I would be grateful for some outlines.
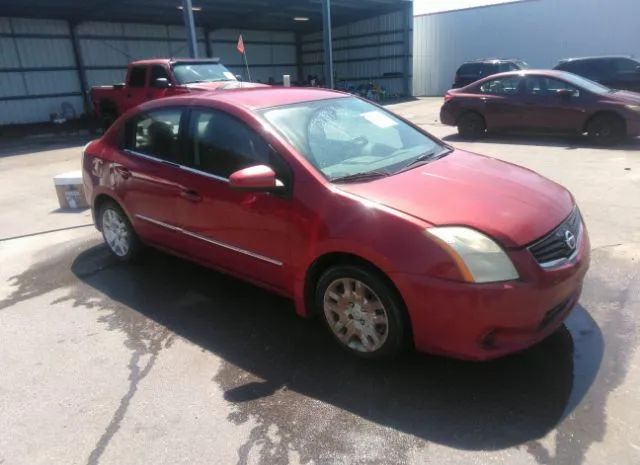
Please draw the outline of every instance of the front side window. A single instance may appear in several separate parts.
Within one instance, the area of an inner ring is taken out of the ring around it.
[[[530,76],[526,78],[525,87],[525,92],[527,95],[540,96],[556,96],[559,90],[570,90],[575,97],[580,96],[580,91],[575,87],[566,82],[559,80],[542,76]]]
[[[613,59],[615,70],[620,73],[625,73],[636,72],[640,67],[640,63],[628,58]]]
[[[126,130],[126,148],[142,154],[149,155],[160,159],[178,163],[179,159],[179,137],[181,116],[183,111],[179,108],[168,108],[153,111],[142,114],[135,117],[127,123]]]
[[[236,81],[234,74],[229,71],[226,67],[218,63],[196,63],[198,62],[190,63],[187,62],[183,63],[178,62],[172,65],[173,72],[176,79],[179,84],[185,84],[203,82],[230,81]]]
[[[192,110],[189,127],[190,155],[189,165],[194,168],[220,177],[227,178],[234,172],[251,166],[260,165],[271,166],[271,152],[269,147],[260,136],[243,122],[221,111],[203,110]]]
[[[521,76],[511,77],[494,79],[484,82],[479,88],[480,92],[484,94],[499,95],[514,95],[518,93],[521,80]]]
[[[147,67],[133,67],[131,70],[129,80],[129,87],[144,87],[146,78]]]
[[[158,65],[151,67],[150,86],[153,87],[158,87],[156,83],[156,79],[163,78],[168,80],[166,81],[169,81],[169,77],[167,72],[165,68],[162,66]]]
[[[329,180],[336,180],[340,178],[363,173],[380,172],[391,174],[401,169],[417,157],[428,156],[441,152],[445,148],[436,141],[387,112],[369,103],[354,97],[337,98],[304,102],[261,110],[261,113],[268,123],[284,136],[292,146]]]

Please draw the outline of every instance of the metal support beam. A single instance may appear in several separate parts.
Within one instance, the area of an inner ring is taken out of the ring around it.
[[[332,50],[332,40],[331,17],[331,0],[322,0],[323,35],[324,43],[324,63],[325,87],[332,89],[334,88],[333,61]]]
[[[91,109],[91,104],[89,96],[89,88],[87,76],[77,34],[77,24],[70,21],[68,21],[68,25],[70,32],[72,45],[72,49],[82,96],[85,114],[88,114]]]
[[[403,89],[404,96],[411,96],[411,78],[410,78],[412,66],[411,34],[411,30],[413,25],[413,6],[412,2],[406,2],[403,14]]]
[[[297,80],[300,86],[305,79],[303,70],[303,66],[302,33],[296,33],[295,36],[296,56],[296,60]]]
[[[205,44],[205,51],[206,55],[209,59],[213,57],[212,46],[211,48],[210,32],[211,32],[209,28],[205,28],[204,32]]]
[[[183,17],[184,25],[186,29],[187,41],[190,58],[197,58],[198,52],[194,20],[191,0],[182,0]]]

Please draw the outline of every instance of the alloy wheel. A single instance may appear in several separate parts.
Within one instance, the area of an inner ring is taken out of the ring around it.
[[[123,257],[127,255],[130,249],[131,243],[131,238],[127,224],[125,220],[118,211],[111,208],[107,208],[103,211],[102,218],[102,227],[103,235],[107,244],[115,255],[119,257]]]
[[[326,319],[335,336],[346,346],[356,351],[363,352],[373,352],[381,348],[387,340],[389,329],[389,322],[387,312],[382,302],[372,289],[359,280],[350,278],[341,278],[332,282],[327,288],[324,294],[323,305]]]

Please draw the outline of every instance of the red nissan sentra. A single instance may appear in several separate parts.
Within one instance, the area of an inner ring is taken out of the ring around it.
[[[349,94],[317,89],[256,88],[171,98],[147,103],[123,115],[102,138],[89,144],[84,151],[83,173],[96,224],[113,254],[122,261],[133,259],[145,243],[223,271],[292,298],[300,316],[320,315],[339,344],[354,354],[371,358],[388,357],[411,345],[417,350],[468,359],[491,359],[529,347],[557,329],[577,302],[589,261],[589,239],[573,196],[559,185],[519,166],[455,149],[386,110]]]

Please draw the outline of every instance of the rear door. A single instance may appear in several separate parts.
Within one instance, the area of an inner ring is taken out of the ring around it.
[[[529,75],[525,79],[523,87],[524,110],[522,118],[522,123],[525,129],[548,132],[576,132],[584,126],[586,112],[585,105],[586,94],[575,87],[561,80],[542,76]],[[558,92],[562,90],[571,92],[571,96],[561,96]]]
[[[122,113],[146,101],[147,100],[146,89],[147,82],[148,66],[132,66],[129,71],[127,84],[124,90],[124,103],[125,107],[122,111]]]
[[[209,108],[191,109],[188,127],[189,157],[183,180],[185,186],[191,194],[191,199],[181,207],[181,225],[187,236],[184,240],[189,243],[189,253],[211,264],[260,283],[278,289],[284,289],[288,282],[285,278],[289,247],[288,226],[291,208],[289,195],[292,180],[288,166],[259,133],[259,127],[253,127],[226,112]],[[228,178],[234,171],[259,164],[271,166],[286,189],[278,193],[235,190],[229,186]]]
[[[481,85],[477,87],[480,94],[480,103],[479,110],[485,118],[488,130],[501,130],[516,129],[520,128],[522,123],[523,107],[521,91],[522,76],[515,76],[503,77],[486,81]]]
[[[165,247],[174,248],[178,239],[175,227],[179,221],[180,196],[183,190],[180,180],[181,171],[179,166],[182,158],[181,138],[184,110],[181,106],[166,108],[138,114],[125,123],[124,141],[111,168],[112,183],[127,212],[134,224],[136,230],[144,240]]]

